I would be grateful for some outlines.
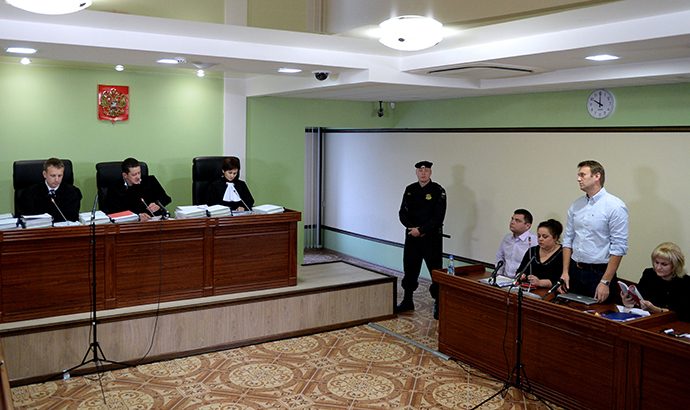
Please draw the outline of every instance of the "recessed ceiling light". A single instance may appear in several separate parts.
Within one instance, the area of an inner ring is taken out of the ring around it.
[[[205,75],[205,71],[201,69],[199,69],[196,73],[197,76],[200,77],[204,77]]]
[[[6,2],[13,6],[21,9],[27,11],[40,14],[44,14],[55,15],[73,13],[87,8],[92,4],[92,0],[6,0]]]
[[[278,69],[278,72],[283,73],[297,73],[302,72],[302,69],[294,68],[283,67]]]
[[[21,54],[33,54],[37,52],[37,49],[26,47],[8,47],[7,49],[6,47],[6,52],[10,53]]]
[[[23,65],[27,65],[31,64],[31,60],[29,58],[25,57],[21,59],[20,62]]]
[[[124,71],[124,66],[122,65],[116,65],[115,68],[115,70],[119,72]]]
[[[620,58],[617,56],[606,54],[602,54],[600,55],[595,55],[587,56],[586,58],[587,60],[596,61],[607,61],[616,60]]]

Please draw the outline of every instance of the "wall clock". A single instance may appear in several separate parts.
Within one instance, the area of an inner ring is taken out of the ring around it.
[[[603,89],[599,89],[591,93],[587,101],[587,108],[590,115],[595,118],[600,119],[606,118],[612,114],[615,109],[615,97],[611,92]]]

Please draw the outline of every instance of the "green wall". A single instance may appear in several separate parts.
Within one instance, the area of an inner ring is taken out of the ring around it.
[[[595,120],[586,112],[586,101],[592,90],[479,97],[397,103],[394,111],[387,106],[385,118],[379,118],[374,115],[379,103],[367,103],[295,99],[265,98],[250,98],[248,102],[247,133],[247,161],[252,190],[261,202],[275,202],[296,210],[303,210],[304,154],[304,131],[306,127],[355,128],[446,128],[529,127],[610,127],[633,126],[690,126],[690,83],[668,85],[618,88],[609,88],[616,97],[617,109],[608,119]],[[324,235],[326,247],[397,269],[401,269],[402,249],[327,231]],[[354,170],[353,178],[366,178],[366,170]]]
[[[609,127],[632,126],[690,126],[690,83],[668,85],[612,88],[606,88],[613,92],[616,99],[616,109],[608,119],[593,119],[586,110],[586,102],[593,89],[575,91],[494,96],[401,103],[397,104],[395,111],[400,111],[400,121],[395,124],[396,128],[477,128],[496,127]]]
[[[146,162],[173,198],[172,208],[191,203],[191,158],[202,155],[220,155],[223,151],[223,80],[219,78],[90,69],[68,68],[0,63],[0,182],[0,213],[13,212],[12,163],[20,159],[38,159],[53,156],[71,159],[75,166],[75,183],[84,193],[83,210],[89,210],[95,193],[95,163],[103,161],[119,161],[130,155]],[[243,172],[258,203],[276,203],[299,211],[303,209],[304,181],[304,135],[306,127],[353,128],[428,128],[521,127],[673,126],[690,126],[690,83],[670,85],[618,88],[611,88],[616,97],[617,107],[613,115],[605,120],[594,120],[585,111],[585,102],[591,90],[409,102],[398,102],[394,111],[386,104],[384,118],[377,117],[378,103],[260,97],[247,99],[247,154]],[[129,122],[114,124],[97,120],[97,88],[99,84],[130,86],[131,105]],[[399,269],[399,247],[380,248],[360,239],[330,233],[325,237],[336,249]],[[366,170],[353,170],[353,178],[366,178]]]
[[[0,213],[13,212],[12,166],[14,161],[25,159],[43,159],[52,156],[71,159],[74,165],[75,183],[83,192],[82,211],[90,210],[96,193],[95,162],[120,161],[130,156],[148,163],[150,172],[157,176],[173,200],[171,211],[178,205],[191,204],[191,162],[193,157],[201,155],[217,155],[222,153],[223,135],[223,80],[217,78],[129,72],[117,72],[112,70],[81,69],[0,63],[0,182]],[[130,120],[125,122],[98,121],[97,116],[97,93],[99,84],[130,86]]]

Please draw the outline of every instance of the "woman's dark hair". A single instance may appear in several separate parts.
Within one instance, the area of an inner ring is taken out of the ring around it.
[[[240,162],[239,158],[232,156],[225,159],[222,164],[222,170],[224,171],[228,171],[234,169],[240,170]]]
[[[544,227],[548,229],[551,235],[557,240],[559,239],[563,230],[563,226],[560,222],[554,219],[550,219],[542,222],[538,225],[538,228]]]
[[[232,156],[227,158],[222,162],[221,168],[222,166],[222,171],[223,173],[227,171],[229,171],[235,169],[237,170],[237,175],[235,176],[235,180],[239,180],[240,178],[240,161],[238,157]],[[224,176],[221,178],[225,178]]]

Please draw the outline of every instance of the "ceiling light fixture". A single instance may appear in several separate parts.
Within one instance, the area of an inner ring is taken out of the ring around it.
[[[209,62],[195,61],[191,61],[192,65],[193,65],[197,68],[202,70],[206,70],[215,65],[217,65],[217,63]]]
[[[617,56],[606,54],[602,54],[600,55],[595,55],[587,56],[586,58],[587,60],[596,61],[607,61],[616,60],[620,58]]]
[[[87,8],[92,5],[92,0],[5,0],[8,4],[26,11],[41,14],[57,15],[73,13]]]
[[[289,74],[294,73],[298,73],[302,72],[302,69],[294,68],[282,67],[284,68],[279,68],[278,71],[280,73],[287,73]]]
[[[115,70],[119,72],[124,71],[124,66],[122,65],[116,65],[115,68]]]
[[[26,47],[9,47],[5,49],[7,53],[22,54],[33,54],[37,52],[37,49]]]
[[[31,60],[29,58],[25,57],[21,59],[20,62],[23,65],[27,65],[31,64]]]
[[[201,69],[199,69],[196,73],[197,76],[200,77],[204,77],[205,75],[205,71]]]
[[[443,24],[431,18],[409,15],[391,18],[379,24],[384,34],[379,40],[382,44],[390,48],[402,51],[416,51],[426,49],[434,46],[443,40],[442,33]]]
[[[157,60],[157,63],[173,65],[186,63],[188,61],[183,57],[176,57],[172,58],[162,58]]]

